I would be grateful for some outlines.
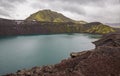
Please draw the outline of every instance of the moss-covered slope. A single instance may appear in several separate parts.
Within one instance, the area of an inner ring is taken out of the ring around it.
[[[115,29],[107,25],[105,25],[99,22],[90,22],[92,23],[88,23],[83,26],[85,26],[84,31],[84,32],[91,33],[104,34],[112,32],[115,32]]]
[[[75,21],[71,19],[66,17],[63,15],[59,13],[49,10],[43,10],[39,11],[29,16],[26,20],[35,21],[39,21],[52,22],[73,22]]]

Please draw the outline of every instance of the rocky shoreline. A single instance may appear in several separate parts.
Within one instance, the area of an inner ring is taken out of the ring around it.
[[[60,63],[53,65],[38,67],[34,67],[28,70],[22,69],[24,70],[19,70],[15,73],[7,74],[2,76],[120,76],[120,33],[113,33],[105,35],[101,38],[101,39],[93,43],[96,45],[96,48],[91,50],[75,53],[72,53],[70,54],[71,58],[65,59],[60,62]]]

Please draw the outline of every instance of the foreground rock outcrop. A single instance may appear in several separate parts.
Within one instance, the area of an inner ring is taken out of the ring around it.
[[[38,67],[33,67],[32,69],[26,70],[19,70],[15,73],[13,75],[13,73],[5,75],[3,76],[120,76],[120,44],[119,46],[120,40],[120,34],[118,33],[113,33],[115,34],[111,34],[105,35],[99,40],[95,42],[96,46],[96,48],[91,50],[81,52],[77,53],[71,53],[71,58],[70,58],[63,60],[59,63],[54,65]]]
[[[116,47],[120,47],[120,32],[116,33],[115,33],[104,35],[103,38],[97,41],[93,42],[96,46],[96,47],[103,46],[107,46]]]

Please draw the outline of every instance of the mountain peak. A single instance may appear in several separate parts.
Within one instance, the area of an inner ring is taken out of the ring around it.
[[[51,22],[73,22],[75,21],[71,19],[67,17],[66,17],[62,14],[48,9],[44,9],[46,10],[41,10],[29,16],[26,20],[33,21],[33,20],[38,21]]]

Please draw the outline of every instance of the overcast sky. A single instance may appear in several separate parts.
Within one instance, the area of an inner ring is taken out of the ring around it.
[[[84,20],[90,22],[99,21],[105,23],[120,23],[120,0],[0,0],[0,18],[17,19],[24,19],[26,18],[31,14],[40,10],[45,9],[51,9],[51,10],[59,12],[66,16],[75,20]]]

